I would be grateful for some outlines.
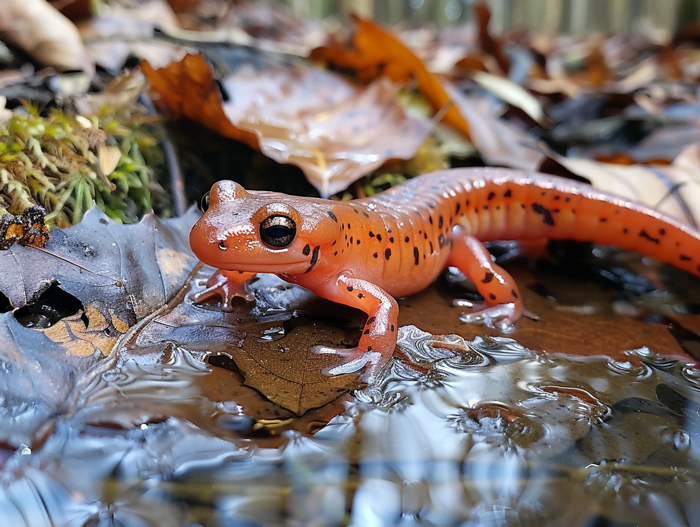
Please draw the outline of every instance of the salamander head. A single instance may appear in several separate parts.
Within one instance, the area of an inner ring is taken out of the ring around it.
[[[194,226],[190,234],[190,244],[195,255],[205,263],[218,269],[295,275],[307,272],[318,263],[320,254],[324,247],[333,243],[340,235],[340,228],[332,212],[332,201],[297,197],[271,192],[246,191],[240,184],[230,181],[219,181],[211,188],[209,208]]]

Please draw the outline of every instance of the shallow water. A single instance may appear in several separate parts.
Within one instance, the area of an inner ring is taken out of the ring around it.
[[[0,498],[2,526],[237,526],[328,525],[545,526],[700,525],[700,376],[697,370],[644,349],[629,351],[623,360],[563,357],[530,351],[509,338],[485,338],[468,342],[457,336],[435,337],[409,325],[400,329],[400,352],[374,384],[298,417],[273,405],[256,391],[240,385],[238,372],[210,364],[209,352],[170,344],[133,357],[127,355],[85,387],[75,413],[57,417],[43,444],[4,451]]]

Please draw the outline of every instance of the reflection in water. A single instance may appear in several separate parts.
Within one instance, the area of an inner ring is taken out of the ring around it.
[[[21,446],[22,419],[15,422],[19,448],[4,450],[0,497],[1,525],[20,526],[273,526],[280,525],[432,526],[483,526],[700,525],[700,384],[698,370],[659,357],[646,348],[629,352],[627,361],[569,359],[531,352],[509,338],[479,339],[469,343],[457,336],[435,337],[410,326],[401,328],[399,344],[404,357],[394,359],[375,383],[358,392],[339,414],[310,438],[296,431],[283,432],[282,446],[269,446],[258,422],[238,400],[214,401],[205,396],[200,383],[213,374],[203,355],[172,346],[145,359],[128,358],[84,389],[78,411],[56,420],[42,445]],[[5,409],[6,415],[22,415],[20,402]],[[10,420],[3,435],[12,443]],[[266,430],[274,434],[272,420]]]

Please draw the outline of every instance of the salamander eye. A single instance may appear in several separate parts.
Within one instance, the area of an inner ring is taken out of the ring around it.
[[[210,192],[208,192],[201,199],[200,208],[204,213],[208,210],[210,202]]]
[[[260,225],[260,235],[262,240],[266,245],[277,248],[281,248],[289,246],[295,238],[296,232],[296,226],[294,221],[289,217],[282,215],[272,215],[263,220]]]

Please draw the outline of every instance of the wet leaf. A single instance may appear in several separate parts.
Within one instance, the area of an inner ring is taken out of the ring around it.
[[[373,22],[354,16],[357,28],[352,43],[353,48],[333,47],[319,47],[311,53],[310,58],[333,66],[343,71],[353,71],[358,78],[366,82],[385,76],[396,82],[408,84],[414,82],[416,87],[432,105],[435,111],[439,111],[451,102],[440,78],[430,72],[422,61],[394,35]],[[451,107],[446,111],[443,121],[469,137],[469,125],[456,108]]]
[[[326,197],[346,188],[353,182],[377,168],[389,159],[411,159],[430,132],[428,120],[407,116],[396,100],[399,87],[382,78],[362,89],[335,74],[300,64],[288,64],[259,59],[244,63],[220,81],[229,98],[224,104],[210,68],[202,56],[188,56],[180,62],[156,71],[144,62],[143,69],[151,85],[174,116],[184,116],[200,122],[221,134],[243,142],[279,162],[298,165],[321,195]]]
[[[0,314],[0,341],[4,342],[0,355],[5,373],[0,379],[0,394],[32,403],[31,412],[64,412],[68,407],[70,394],[86,372],[110,354],[115,344],[136,323],[159,309],[182,288],[196,261],[189,249],[186,234],[196,215],[193,211],[182,219],[162,222],[151,215],[133,226],[118,226],[96,209],[92,209],[80,224],[65,230],[54,230],[45,248],[14,246],[0,253],[0,290],[14,311]],[[63,311],[67,304],[74,306],[71,314]]]

